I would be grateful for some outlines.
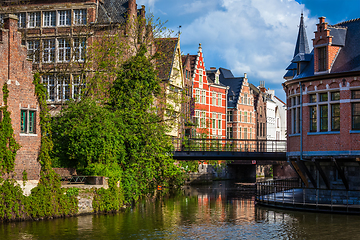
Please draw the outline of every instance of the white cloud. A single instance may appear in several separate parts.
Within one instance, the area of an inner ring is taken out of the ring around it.
[[[145,5],[147,9],[150,9],[152,13],[153,12],[155,11],[155,3],[159,0],[137,0],[137,3],[138,7],[142,5]]]
[[[295,0],[222,0],[221,9],[206,11],[201,15],[193,20],[189,25],[183,26],[181,39],[183,44],[187,46],[192,45],[194,49],[201,41],[204,51],[205,59],[208,51],[212,51],[211,55],[216,55],[221,57],[225,62],[227,66],[216,66],[231,69],[236,76],[242,76],[244,72],[248,72],[249,80],[256,85],[260,81],[264,80],[269,83],[282,83],[286,68],[292,59],[297,36],[301,10],[303,9],[303,5],[298,4]],[[307,32],[310,46],[312,46],[311,40],[317,19],[307,19],[308,12],[304,11],[305,24],[312,27],[307,29]],[[194,10],[201,7],[202,1],[193,2]],[[210,59],[214,61],[206,65],[216,65],[215,59]]]

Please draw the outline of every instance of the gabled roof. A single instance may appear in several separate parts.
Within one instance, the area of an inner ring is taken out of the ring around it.
[[[157,48],[157,52],[159,55],[156,61],[156,66],[158,70],[158,77],[163,80],[169,80],[171,72],[173,62],[175,55],[176,49],[178,42],[179,38],[158,38],[154,40]]]
[[[99,6],[97,23],[119,23],[121,24],[126,22],[126,20],[127,16],[126,16],[128,8],[129,7],[128,0],[104,0],[103,2],[101,1],[99,2]]]
[[[219,81],[224,85],[229,87],[228,96],[228,107],[231,108],[235,108],[238,100],[241,89],[243,83],[244,77],[234,77],[234,76],[230,70],[222,68],[219,68],[220,72]],[[232,101],[229,101],[230,97],[234,97]]]

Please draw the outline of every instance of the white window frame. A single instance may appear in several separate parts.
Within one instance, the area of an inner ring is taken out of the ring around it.
[[[73,12],[73,21],[74,25],[85,25],[87,22],[87,9],[74,9]]]
[[[36,28],[41,26],[41,12],[30,12],[26,15],[28,15],[28,27],[31,28]]]
[[[42,59],[44,63],[50,63],[55,62],[55,39],[44,39],[43,42],[43,54]]]
[[[74,54],[73,52],[74,60],[77,61],[83,61],[85,60],[86,42],[85,38],[74,38],[73,41],[73,46]]]
[[[58,62],[69,62],[71,58],[71,54],[70,39],[62,38],[58,38],[60,39],[57,39],[58,46],[57,51],[57,58]]]
[[[27,43],[27,54],[28,58],[32,60],[33,63],[38,63],[40,59],[40,41],[38,40],[28,40]]]
[[[58,26],[70,26],[71,24],[71,10],[58,10]]]
[[[43,27],[55,27],[56,25],[56,11],[44,11],[43,14]]]

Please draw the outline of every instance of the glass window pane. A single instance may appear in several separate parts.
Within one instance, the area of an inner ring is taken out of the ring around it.
[[[340,100],[340,92],[332,92],[331,95],[331,100],[334,101]]]
[[[315,103],[317,101],[316,94],[312,94],[310,95],[309,96],[309,102],[311,103]]]
[[[320,102],[327,101],[328,101],[328,93],[322,93],[318,95],[320,96]]]
[[[27,111],[25,110],[21,110],[21,133],[26,133],[27,127]]]

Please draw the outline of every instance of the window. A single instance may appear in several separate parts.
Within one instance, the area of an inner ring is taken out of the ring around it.
[[[336,101],[340,100],[340,92],[331,92],[331,101]]]
[[[244,112],[244,122],[248,122],[247,113],[248,112]]]
[[[239,111],[239,122],[243,121],[242,120],[242,113],[243,112]]]
[[[213,92],[212,95],[212,105],[215,106],[216,106],[216,93]]]
[[[47,90],[47,100],[54,101],[55,101],[55,79],[54,75],[44,75],[46,76],[42,76],[43,82]]]
[[[249,128],[249,139],[252,139],[252,128]]]
[[[59,12],[58,10],[59,22],[59,26],[70,26],[71,20],[71,14],[70,10],[60,10]]]
[[[71,98],[70,93],[70,75],[64,75],[59,77],[58,76],[57,83],[57,96],[58,100],[68,100]]]
[[[58,39],[58,61],[61,62],[65,62],[70,61],[70,43],[68,39]]]
[[[245,92],[244,96],[244,100],[245,102],[243,103],[247,105],[248,104],[247,99],[248,101],[247,94]]]
[[[218,121],[217,119],[218,123],[217,128],[220,129],[222,129],[221,125],[221,121],[222,117],[221,114],[217,114],[217,117]]]
[[[40,12],[30,12],[29,14],[28,12],[29,20],[29,28],[40,27],[40,21],[41,17]]]
[[[360,90],[353,90],[351,93],[352,97],[351,95],[352,99],[360,99]]]
[[[28,58],[32,60],[35,63],[39,62],[40,58],[40,41],[38,40],[31,40],[27,41],[27,52]]]
[[[228,122],[232,122],[233,120],[233,111],[227,111],[227,120]]]
[[[25,109],[27,110],[23,109],[21,111],[21,122],[20,120],[21,127],[20,131],[21,133],[30,134],[35,134],[36,118],[36,111]]]
[[[55,39],[45,39],[47,40],[43,40],[43,62],[47,63],[52,62],[54,62],[55,56]]]
[[[203,88],[203,74],[202,70],[199,70],[199,88]]]
[[[312,106],[311,108],[310,106],[310,132],[316,132],[317,130],[317,108],[316,106]]]
[[[328,93],[327,92],[325,93],[320,93],[319,96],[320,99],[318,100],[321,102],[328,101]]]
[[[18,28],[26,28],[26,13],[22,12],[24,13],[18,13],[17,15],[19,20],[18,21]]]
[[[244,128],[244,133],[243,137],[244,139],[248,139],[248,137],[247,128]]]
[[[334,131],[339,131],[340,129],[340,104],[332,104],[331,107],[331,130]]]
[[[352,130],[360,130],[360,103],[352,103]]]
[[[201,112],[200,119],[200,127],[202,128],[206,128],[206,112]]]
[[[322,48],[318,48],[318,71],[325,71],[326,69],[326,47],[320,47]]]
[[[200,112],[199,111],[195,111],[195,121],[196,127],[200,127]]]
[[[72,97],[75,99],[79,99],[80,97],[81,92],[81,88],[85,87],[84,86],[83,81],[84,78],[85,80],[85,76],[79,75],[74,75],[73,78],[72,91],[73,89],[72,95],[73,93]]]
[[[293,96],[295,97],[290,97],[289,100],[291,104],[291,105],[289,108],[291,119],[291,133],[294,134],[300,133],[300,97],[298,96]],[[264,129],[264,137],[265,135],[265,127]]]
[[[77,9],[75,10],[74,11],[74,24],[77,25],[82,25],[86,24],[87,12],[87,10],[85,9]]]
[[[227,127],[227,137],[228,139],[232,139],[233,137],[233,128],[231,127]]]
[[[219,84],[219,75],[216,75],[215,78],[215,84]]]
[[[207,91],[203,90],[201,92],[201,102],[202,104],[206,104],[206,92]]]
[[[222,98],[221,94],[217,94],[218,99],[217,97],[218,103],[217,105],[221,107],[222,105],[222,101],[221,96]]]
[[[317,101],[316,94],[310,94],[309,97],[309,102],[312,103],[316,103]]]
[[[51,11],[47,12],[43,12],[43,26],[46,27],[52,27],[56,25],[56,12],[54,11]]]
[[[198,103],[200,102],[200,90],[196,89],[195,92],[195,102]]]
[[[352,130],[360,130],[360,102],[355,102],[351,104],[352,106]],[[360,90],[353,90],[351,93],[351,98],[354,99],[360,99]]]
[[[86,48],[85,43],[85,39],[83,38],[74,38],[74,59],[78,61],[84,61],[85,57],[85,52]]]
[[[326,131],[328,131],[328,105],[321,105],[320,108],[320,130],[321,132]]]
[[[252,123],[252,113],[250,111],[249,116],[249,123]]]
[[[212,129],[216,129],[216,114],[214,113],[212,113]]]

